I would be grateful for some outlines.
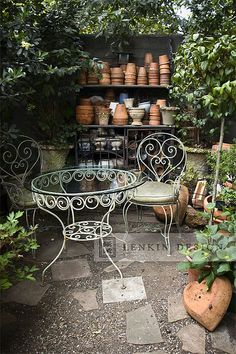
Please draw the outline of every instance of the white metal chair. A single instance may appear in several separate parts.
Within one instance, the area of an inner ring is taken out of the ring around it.
[[[40,148],[38,143],[30,137],[23,135],[19,135],[13,138],[9,138],[9,141],[0,146],[0,179],[4,189],[5,189],[10,200],[12,209],[23,210],[25,211],[27,226],[31,225],[35,226],[35,215],[37,208],[37,206],[33,199],[32,194],[29,190],[25,188],[25,184],[32,174],[40,172],[42,164],[42,157]],[[29,221],[29,213],[32,212],[32,219]]]
[[[128,234],[128,209],[133,204],[140,207],[145,206],[153,207],[158,206],[162,207],[165,218],[164,231],[161,233],[164,238],[168,252],[170,256],[170,231],[174,216],[173,213],[173,206],[176,205],[177,217],[178,215],[178,199],[180,187],[180,178],[186,167],[186,154],[184,146],[180,140],[175,136],[169,133],[161,132],[156,132],[144,138],[140,143],[137,149],[137,162],[140,173],[140,177],[146,181],[129,194],[130,196],[124,205],[123,210],[123,215],[126,231]],[[169,223],[166,208],[170,210]]]

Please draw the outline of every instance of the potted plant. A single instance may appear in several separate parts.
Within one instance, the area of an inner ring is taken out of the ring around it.
[[[34,266],[25,266],[20,263],[25,254],[31,250],[35,250],[39,247],[35,239],[30,237],[35,231],[37,227],[30,227],[29,231],[19,224],[19,220],[24,213],[20,211],[12,212],[0,224],[0,289],[3,290],[10,288],[15,282],[23,280],[34,280],[33,273],[38,269]]]
[[[229,306],[232,295],[232,286],[234,286],[233,298],[235,302],[236,274],[236,217],[235,213],[227,212],[228,220],[219,225],[207,225],[203,231],[196,232],[196,244],[190,248],[184,247],[180,252],[187,257],[187,261],[178,264],[178,269],[184,271],[188,270],[194,272],[191,277],[191,282],[184,288],[183,299],[185,307],[188,313],[210,331],[213,331],[223,317]],[[228,236],[223,235],[222,230],[227,231]],[[194,281],[197,277],[198,282]]]

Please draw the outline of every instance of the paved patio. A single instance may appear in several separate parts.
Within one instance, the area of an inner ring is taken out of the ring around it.
[[[141,354],[145,353],[160,354],[196,353],[203,354],[236,354],[236,316],[229,312],[216,331],[211,334],[187,315],[181,301],[181,294],[188,277],[176,271],[176,262],[181,258],[177,250],[181,243],[191,243],[194,234],[185,227],[181,238],[175,231],[172,235],[172,257],[167,257],[164,243],[160,235],[158,224],[151,210],[147,209],[144,214],[143,223],[136,223],[136,212],[130,212],[132,232],[128,238],[124,238],[123,224],[120,210],[116,211],[111,220],[115,237],[109,237],[106,241],[107,248],[122,270],[127,288],[122,290],[117,272],[104,255],[99,243],[87,242],[83,243],[69,242],[61,257],[47,273],[44,288],[40,283],[40,272],[37,273],[37,282],[21,282],[4,293],[2,309],[2,354],[12,353],[16,354],[70,354],[75,353],[108,354]],[[46,225],[38,237],[41,246],[34,261],[41,269],[46,266],[60,248],[62,238],[57,224],[53,219],[41,213],[39,220],[41,226]]]

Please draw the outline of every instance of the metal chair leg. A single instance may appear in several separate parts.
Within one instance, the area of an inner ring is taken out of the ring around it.
[[[126,201],[123,207],[123,218],[125,226],[125,231],[128,235],[129,230],[128,227],[128,211],[129,207],[133,204],[129,201]]]

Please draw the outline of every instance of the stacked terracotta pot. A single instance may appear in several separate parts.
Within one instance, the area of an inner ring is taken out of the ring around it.
[[[97,73],[95,71],[91,71],[89,72],[88,73],[87,80],[87,84],[90,85],[95,85],[99,83],[98,76],[97,78]]]
[[[113,67],[115,68],[111,68],[111,84],[114,85],[122,85],[124,82],[124,74],[122,70],[122,68],[118,67]]]
[[[154,104],[152,104],[150,108],[150,114],[149,125],[159,125],[161,124],[161,120],[160,107],[158,105]]]
[[[153,57],[151,52],[147,52],[146,54],[145,52],[144,65],[147,69],[149,69],[150,65],[153,61]]]
[[[87,74],[85,70],[82,70],[79,75],[79,79],[78,81],[80,85],[86,85],[87,83]]]
[[[159,55],[160,73],[160,84],[161,86],[165,86],[170,84],[170,64],[169,59],[167,55],[161,55],[160,57]]]
[[[158,64],[159,63],[154,62],[150,63],[150,64],[148,73],[149,85],[159,85],[159,81]]]
[[[148,83],[147,76],[147,72],[145,67],[140,67],[139,69],[137,81],[137,85],[147,85]]]
[[[117,106],[116,106],[112,122],[115,125],[127,125],[128,123],[128,114],[126,108],[124,104],[117,104]]]
[[[82,104],[76,106],[76,119],[79,124],[90,125],[88,124],[93,124],[94,118],[94,109],[90,101],[90,105],[88,101],[84,101],[89,99],[81,99]]]
[[[125,78],[125,85],[135,85],[136,83],[136,65],[133,63],[129,63],[126,65]]]
[[[110,70],[110,66],[108,62],[102,62],[103,68],[101,69],[101,73],[102,77],[103,78],[99,79],[99,84],[102,85],[109,85],[111,81]]]
[[[114,102],[115,100],[115,94],[113,89],[111,88],[112,89],[107,89],[105,93],[104,100],[104,105],[107,107],[109,107],[111,102]]]

